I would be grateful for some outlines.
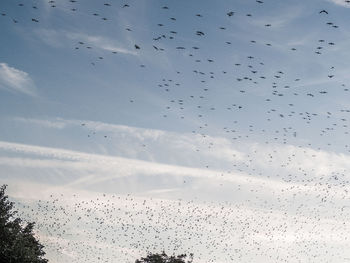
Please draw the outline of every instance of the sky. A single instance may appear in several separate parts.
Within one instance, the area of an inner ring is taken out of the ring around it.
[[[194,262],[350,262],[350,202],[349,87],[350,3],[342,0],[267,0],[197,1],[146,0],[108,1],[86,0],[1,0],[0,8],[0,184],[8,184],[7,193],[25,221],[36,221],[35,234],[44,245],[50,262],[132,262],[149,252],[194,253]]]

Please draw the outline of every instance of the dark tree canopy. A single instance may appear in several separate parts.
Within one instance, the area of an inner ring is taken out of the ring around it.
[[[186,254],[182,254],[177,256],[173,255],[174,256],[169,256],[164,252],[161,254],[153,254],[151,253],[146,256],[148,257],[143,258],[143,256],[140,260],[136,260],[135,263],[192,263],[193,261],[193,254],[190,254],[189,258],[187,260],[187,256]]]
[[[43,247],[36,239],[33,232],[34,223],[23,224],[22,220],[16,216],[17,211],[13,211],[13,202],[9,201],[7,195],[5,195],[6,185],[0,186],[0,262],[15,263],[45,263],[49,260],[42,258],[45,254]]]

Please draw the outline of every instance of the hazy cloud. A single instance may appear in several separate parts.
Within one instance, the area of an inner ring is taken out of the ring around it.
[[[28,73],[25,72],[10,66],[6,63],[0,63],[0,89],[4,89],[9,91],[23,93],[30,96],[36,96],[37,94],[36,88],[33,82]]]
[[[62,129],[66,127],[67,123],[63,121],[57,120],[56,121],[48,120],[37,119],[29,118],[15,117],[14,120],[17,121],[24,123],[26,123],[36,125],[43,127],[50,128],[58,129]]]
[[[334,3],[334,4],[349,8],[350,8],[350,4],[346,2],[343,0],[327,0],[330,2]]]
[[[76,43],[83,42],[86,46],[90,46],[97,49],[125,54],[134,55],[136,56],[138,54],[134,50],[126,48],[120,43],[113,39],[102,36],[96,35],[89,35],[89,34],[73,32],[62,30],[61,31],[49,29],[41,29],[36,31],[36,35],[43,41],[47,44],[53,47],[65,47],[64,43],[70,41],[75,41]]]
[[[87,45],[92,45],[98,48],[108,51],[122,53],[124,54],[137,55],[137,52],[122,47],[115,41],[111,39],[101,36],[82,34],[84,33],[77,33],[67,32],[66,35],[68,38],[81,41],[86,42]]]

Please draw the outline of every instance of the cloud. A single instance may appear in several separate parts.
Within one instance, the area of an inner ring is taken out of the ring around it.
[[[298,193],[307,193],[309,197],[318,195],[326,190],[329,196],[339,200],[344,198],[344,191],[349,188],[333,186],[329,189],[328,185],[301,184],[290,182],[284,182],[278,179],[252,176],[244,172],[225,173],[224,171],[211,169],[192,168],[176,165],[171,165],[125,158],[86,153],[68,150],[0,141],[0,151],[8,156],[17,155],[13,157],[0,157],[0,165],[3,171],[0,175],[1,180],[22,180],[26,178],[38,182],[45,182],[52,185],[65,185],[73,188],[98,191],[109,191],[110,187],[114,192],[117,188],[121,191],[126,188],[132,192],[142,192],[152,194],[158,194],[162,196],[172,194],[173,191],[157,191],[172,188],[178,193],[189,190],[183,184],[183,180],[188,181],[187,186],[192,188],[190,194],[207,191],[219,194],[232,193],[232,189],[238,186],[242,187],[241,193],[253,190],[266,197],[284,192],[288,196]],[[220,183],[227,188],[216,188]],[[10,173],[12,177],[5,177]],[[309,164],[313,165],[310,159]]]
[[[346,2],[344,1],[346,0],[328,0],[328,2],[331,2],[337,5],[342,6],[348,8],[350,8],[350,4]]]
[[[62,168],[66,168],[70,170],[84,172],[85,175],[93,174],[93,176],[87,176],[82,178],[78,178],[77,181],[72,180],[69,185],[84,184],[92,185],[101,182],[107,181],[114,178],[125,177],[135,175],[152,176],[157,175],[161,176],[190,177],[201,179],[205,179],[223,181],[234,183],[262,186],[273,189],[281,189],[291,185],[269,179],[263,179],[246,176],[244,173],[237,173],[224,176],[223,171],[184,167],[143,161],[139,160],[85,153],[75,151],[60,149],[13,143],[0,141],[0,149],[4,151],[14,152],[18,154],[35,155],[33,158],[16,158],[0,157],[0,166],[8,166],[30,168],[49,168],[53,169]]]
[[[87,45],[92,45],[96,47],[107,51],[116,52],[132,55],[137,55],[137,52],[121,47],[115,42],[117,41],[101,36],[91,35],[80,33],[78,33],[66,32],[66,36],[71,39],[76,40],[83,41],[81,42],[86,42]]]
[[[162,130],[140,128],[94,121],[56,118],[52,120],[31,119],[16,118],[14,120],[39,126],[43,128],[57,129],[71,131],[75,129],[83,130],[91,135],[91,139],[97,143],[98,151],[104,155],[99,154],[86,157],[82,153],[92,149],[83,148],[79,145],[75,146],[71,144],[62,147],[77,150],[69,156],[79,156],[78,160],[82,162],[84,157],[92,160],[91,165],[102,158],[109,159],[108,163],[113,163],[114,158],[120,158],[118,162],[126,164],[130,162],[130,167],[149,167],[144,170],[155,171],[155,167],[162,167],[161,171],[165,172],[166,165],[173,168],[166,171],[171,174],[171,170],[178,171],[185,171],[182,169],[193,169],[189,174],[217,175],[221,173],[225,174],[224,179],[234,174],[241,174],[252,180],[263,178],[270,182],[268,178],[272,178],[277,182],[286,180],[292,183],[301,184],[305,180],[309,180],[310,184],[316,183],[337,185],[340,181],[334,180],[334,174],[350,169],[350,155],[333,152],[313,149],[308,147],[300,147],[295,145],[267,144],[246,141],[241,143],[234,143],[227,138],[207,135],[205,139],[200,135],[196,134],[169,132]],[[52,150],[44,149],[46,155],[52,151],[52,159],[62,155],[66,161],[68,154],[67,150]],[[22,152],[30,148],[32,153],[41,152],[41,148],[26,147],[18,145]],[[109,141],[108,146],[98,138],[108,134]],[[349,176],[344,176],[338,180],[348,180]],[[255,176],[250,176],[249,173],[253,168]],[[128,173],[135,174],[138,169],[132,172],[132,168]],[[168,153],[164,159],[164,152]],[[291,162],[286,162],[289,158]],[[131,164],[131,160],[136,162]],[[2,145],[0,149],[6,146]],[[92,152],[96,153],[96,149]]]
[[[120,43],[113,39],[102,36],[85,34],[83,33],[79,33],[62,30],[61,31],[50,29],[41,29],[36,31],[37,36],[48,45],[58,48],[61,47],[65,47],[64,42],[75,40],[73,41],[77,42],[83,42],[86,46],[90,46],[94,48],[106,51],[113,52],[117,52],[123,54],[132,55],[136,56],[139,54],[133,50],[126,48]]]
[[[91,133],[102,133],[106,134],[113,139],[113,147],[121,148],[119,144],[123,144],[124,153],[127,157],[136,158],[136,152],[134,156],[131,150],[142,144],[152,145],[154,150],[149,157],[149,160],[155,160],[160,162],[164,159],[161,149],[166,149],[172,157],[178,156],[181,158],[175,163],[180,163],[192,166],[189,162],[184,162],[179,160],[185,160],[186,152],[191,153],[195,152],[203,158],[210,158],[220,163],[223,162],[244,161],[245,157],[243,153],[232,147],[232,143],[227,138],[207,136],[206,140],[214,145],[210,151],[204,151],[196,152],[196,149],[201,149],[203,146],[203,137],[198,134],[180,133],[154,129],[149,129],[108,123],[96,121],[71,119],[56,118],[52,120],[46,120],[30,118],[23,118],[17,117],[13,120],[44,127],[61,129],[71,127],[87,129]]]
[[[0,141],[0,165],[2,169],[0,180],[31,180],[52,185],[64,185],[78,189],[106,192],[136,193],[141,195],[177,198],[185,196],[189,198],[196,196],[204,199],[213,195],[220,200],[227,198],[238,189],[241,198],[253,192],[259,194],[259,200],[268,200],[273,203],[273,196],[283,194],[288,197],[295,195],[302,199],[301,192],[316,203],[323,197],[332,198],[342,205],[350,188],[344,183],[350,178],[344,171],[350,170],[350,155],[292,145],[268,144],[247,141],[232,143],[228,138],[208,136],[204,139],[201,135],[186,133],[178,133],[161,130],[140,128],[93,121],[56,118],[52,120],[14,118],[18,121],[48,129],[59,129],[58,136],[71,136],[72,131],[91,135],[88,139],[91,143],[88,148],[72,143],[59,145],[62,148],[45,147]],[[55,141],[64,141],[56,136]],[[167,152],[166,159],[163,152]],[[102,135],[107,135],[107,139]]]
[[[0,63],[0,89],[3,89],[14,92],[21,93],[31,96],[37,96],[37,92],[34,83],[30,77],[28,73],[25,72],[10,66],[6,63]]]
[[[46,120],[29,118],[15,117],[14,120],[17,121],[24,123],[32,124],[37,125],[42,127],[58,129],[62,129],[66,127],[67,125],[67,123],[63,121],[55,120],[57,121]]]
[[[38,29],[40,30],[36,30],[35,33],[38,37],[41,40],[48,45],[52,47],[59,48],[61,48],[65,46],[64,42],[62,41],[63,37],[63,34],[60,32],[56,30],[46,29]]]

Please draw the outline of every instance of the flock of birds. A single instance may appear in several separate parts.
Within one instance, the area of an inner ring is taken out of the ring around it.
[[[344,260],[344,251],[347,247],[349,224],[347,220],[350,212],[349,207],[346,203],[347,193],[341,193],[344,202],[334,201],[338,198],[329,194],[325,197],[334,206],[330,208],[313,202],[316,198],[307,193],[308,204],[298,198],[306,193],[292,187],[274,192],[274,200],[264,201],[257,207],[252,202],[247,207],[247,201],[239,202],[201,202],[197,200],[171,200],[114,194],[100,194],[93,196],[84,194],[54,193],[34,203],[26,201],[18,203],[17,207],[21,217],[36,222],[47,253],[54,262],[132,262],[149,252],[163,250],[170,254],[194,253],[196,262],[250,262],[258,260],[262,262],[327,262]],[[250,193],[250,200],[259,198],[259,190]],[[287,205],[292,211],[285,211]],[[284,192],[295,193],[290,196]]]
[[[235,142],[249,141],[260,141],[272,147],[263,161],[275,166],[280,153],[272,145],[296,145],[301,151],[292,153],[279,163],[277,178],[288,185],[279,191],[272,192],[272,200],[259,199],[264,186],[245,190],[251,194],[245,201],[239,202],[212,203],[195,200],[166,200],[135,197],[131,195],[105,194],[92,198],[63,195],[53,195],[32,205],[25,202],[19,209],[25,218],[36,221],[38,230],[46,239],[44,243],[50,255],[58,262],[73,258],[73,262],[132,262],[146,251],[155,252],[161,250],[194,253],[195,259],[201,262],[251,262],[259,258],[268,262],[343,262],[345,248],[349,249],[348,243],[349,225],[348,221],[350,211],[346,201],[349,197],[349,183],[347,171],[340,171],[335,168],[321,177],[309,177],[314,171],[308,167],[298,167],[299,158],[317,158],[318,152],[332,150],[344,153],[350,152],[350,145],[342,139],[349,134],[348,116],[350,109],[343,106],[327,106],[327,96],[348,96],[349,88],[337,78],[338,67],[325,60],[323,75],[319,76],[330,88],[319,87],[306,88],[309,80],[305,74],[293,75],[288,68],[288,61],[274,69],[271,60],[255,50],[264,50],[268,56],[275,48],[287,52],[307,54],[311,61],[318,61],[323,55],[335,53],[338,43],[327,36],[336,34],[343,27],[335,21],[330,21],[331,13],[324,9],[314,11],[324,28],[324,36],[307,42],[313,46],[303,50],[303,46],[278,45],[273,41],[260,41],[251,35],[244,45],[253,49],[228,61],[220,56],[216,49],[229,53],[235,50],[235,37],[229,39],[224,32],[230,31],[231,22],[238,16],[242,19],[253,19],[256,15],[229,9],[221,15],[226,18],[205,31],[199,26],[208,14],[193,12],[193,19],[197,19],[198,28],[191,33],[195,41],[186,41],[176,24],[180,19],[173,11],[170,3],[159,5],[159,10],[165,18],[159,22],[147,43],[134,43],[128,48],[134,52],[151,54],[155,56],[167,53],[183,58],[183,63],[194,66],[191,71],[175,70],[170,77],[160,77],[154,88],[163,94],[168,103],[161,114],[163,121],[180,121],[192,120],[196,125],[189,133],[202,138],[203,146],[202,151],[209,151],[215,147],[213,136],[218,116],[223,116],[228,123],[215,132]],[[227,173],[244,172],[254,177],[265,176],[275,170],[258,171],[254,163],[261,156],[261,152],[253,151],[248,154],[248,161],[240,164],[235,163]],[[96,57],[93,52],[95,45],[83,39],[71,44],[74,51],[88,50],[91,54],[90,66],[95,68],[107,58],[118,59],[119,52],[114,49]],[[113,18],[105,14],[106,8],[117,8],[121,10],[132,10],[136,2],[131,1],[126,3],[100,2],[101,10],[93,10],[88,15],[102,23],[109,23]],[[82,0],[52,1],[46,1],[50,8],[63,8],[75,15],[81,11]],[[21,18],[0,8],[1,19],[10,19],[14,24],[29,23],[41,24],[43,20],[37,16]],[[89,139],[99,136],[107,140],[113,138],[113,134],[103,134],[90,128],[88,123],[82,123],[81,127]],[[16,8],[39,9],[40,4],[35,1],[15,2]],[[153,65],[137,64],[137,74],[142,75]],[[124,29],[131,36],[137,33],[138,27],[129,26]],[[265,31],[275,27],[272,22],[258,25]],[[227,94],[227,100],[217,101],[215,96],[218,92]],[[139,98],[127,98],[130,107],[134,107]],[[294,174],[289,174],[288,169],[296,166],[299,170]],[[251,0],[259,7],[268,1]],[[313,150],[313,155],[309,157],[305,149]],[[223,83],[230,83],[231,88],[221,87]],[[256,102],[255,93],[260,93],[260,101]],[[143,144],[139,146],[151,151],[150,146]],[[322,105],[316,110],[317,98]],[[253,102],[248,102],[248,96],[254,97]],[[329,248],[329,241],[337,244]],[[213,165],[204,164],[205,170]],[[307,193],[307,186],[314,190]],[[186,84],[189,78],[192,84]]]

